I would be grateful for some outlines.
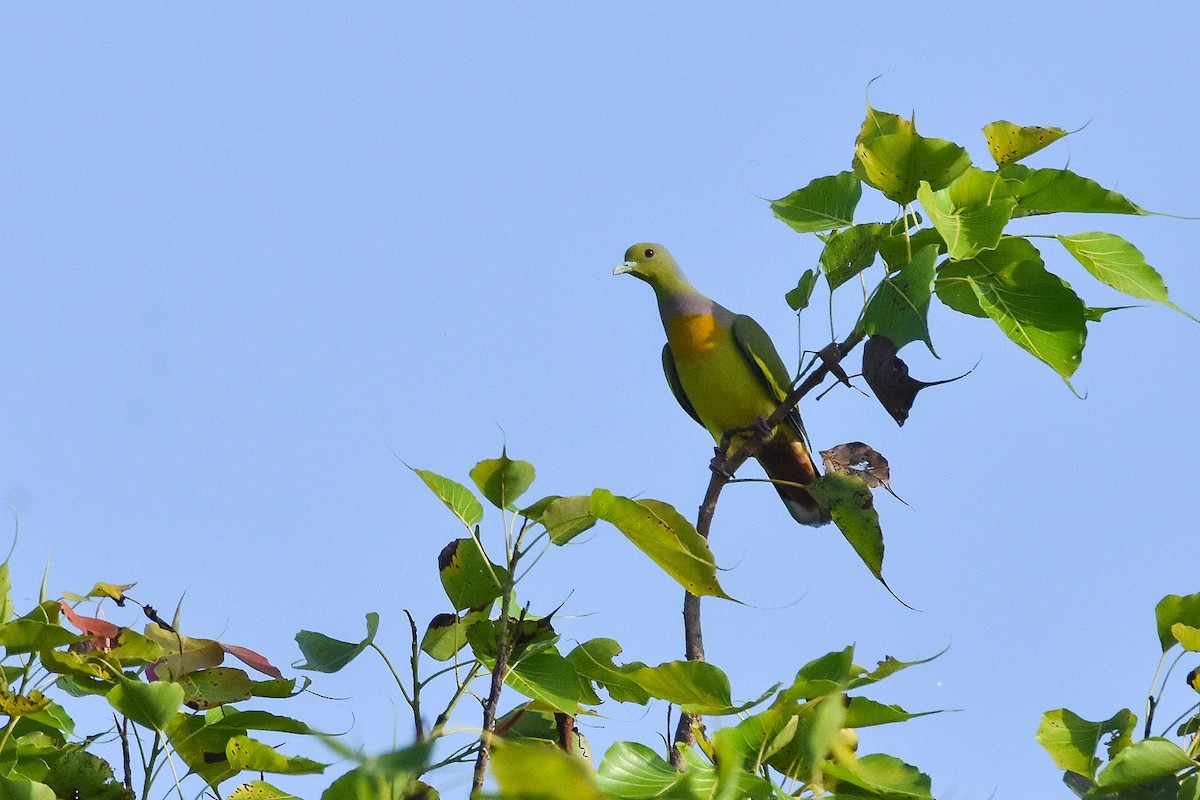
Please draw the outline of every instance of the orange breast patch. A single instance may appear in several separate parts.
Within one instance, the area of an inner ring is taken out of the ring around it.
[[[722,339],[728,335],[728,331],[718,327],[714,316],[710,314],[701,315],[678,315],[669,320],[667,333],[672,351],[676,358],[691,358],[706,355],[716,348]]]

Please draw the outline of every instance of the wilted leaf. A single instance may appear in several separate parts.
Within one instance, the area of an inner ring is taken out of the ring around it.
[[[820,452],[825,470],[860,477],[870,488],[883,487],[894,496],[900,499],[892,490],[889,483],[890,471],[887,459],[864,442],[848,442]]]
[[[917,394],[925,388],[955,381],[965,377],[969,372],[953,378],[930,382],[923,382],[911,377],[906,363],[898,357],[896,345],[885,336],[871,336],[864,345],[863,358],[863,376],[881,404],[897,423],[902,426],[907,419]]]
[[[771,202],[771,208],[775,216],[798,232],[805,233],[826,231],[851,225],[854,211],[861,196],[861,183],[852,172],[847,171],[830,176],[815,179],[805,186],[780,199]]]
[[[275,679],[282,679],[282,673],[263,656],[249,648],[217,642],[223,651],[233,656],[254,669]]]
[[[986,124],[982,129],[994,161],[1001,167],[1020,160],[1042,149],[1050,144],[1067,135],[1067,131],[1057,127],[1019,126],[1009,121],[1002,120]]]

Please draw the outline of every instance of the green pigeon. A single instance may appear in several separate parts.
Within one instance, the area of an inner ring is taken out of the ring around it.
[[[791,386],[790,374],[765,331],[753,318],[731,312],[695,289],[668,251],[657,243],[638,243],[626,250],[625,261],[614,269],[614,274],[630,274],[648,283],[655,293],[667,341],[661,354],[666,379],[678,403],[720,443],[727,430],[750,429],[769,417],[786,397]],[[770,479],[787,483],[773,483],[792,517],[804,525],[821,525],[831,521],[828,512],[804,489],[791,484],[811,484],[819,477],[808,448],[799,412],[794,409],[759,448],[756,457]]]

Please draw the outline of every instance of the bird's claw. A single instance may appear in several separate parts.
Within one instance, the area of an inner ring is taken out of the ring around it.
[[[733,474],[727,469],[727,458],[724,452],[720,448],[716,448],[716,454],[711,460],[709,466],[712,472],[726,479],[732,478]]]

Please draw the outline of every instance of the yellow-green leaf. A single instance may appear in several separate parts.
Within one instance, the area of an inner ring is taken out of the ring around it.
[[[1066,130],[1056,127],[1020,126],[1005,120],[1001,120],[985,125],[982,129],[987,141],[989,150],[995,162],[1001,167],[1020,160],[1040,150],[1068,134]]]

